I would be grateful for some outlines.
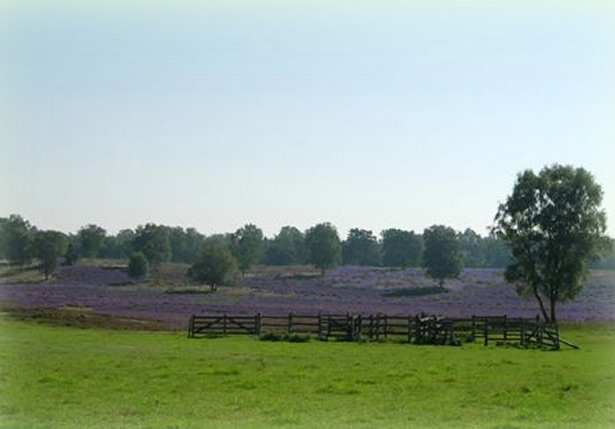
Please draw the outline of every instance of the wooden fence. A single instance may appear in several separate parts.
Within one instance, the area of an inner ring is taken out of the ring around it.
[[[515,344],[523,347],[534,346],[542,348],[560,349],[560,341],[575,348],[572,344],[560,339],[557,326],[546,324],[538,318],[510,318],[506,316],[473,316],[469,318],[449,318],[419,315],[411,316],[391,316],[380,314],[366,316],[362,315],[338,314],[301,315],[290,313],[285,316],[268,316],[258,313],[253,316],[237,315],[216,315],[200,316],[194,315],[189,319],[188,338],[196,338],[205,336],[248,335],[260,336],[265,335],[310,335],[322,340],[334,339],[352,341],[366,340],[371,341],[378,341],[391,339],[414,344],[440,344],[457,345],[464,341],[482,340],[485,346],[492,344]]]

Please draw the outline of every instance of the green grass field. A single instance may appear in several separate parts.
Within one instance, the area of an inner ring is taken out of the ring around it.
[[[0,318],[0,428],[308,428],[312,427],[355,428],[461,427],[472,428],[610,428],[615,427],[615,330],[612,325],[582,325],[565,327],[562,336],[583,346],[581,350],[564,349],[558,352],[490,347],[474,344],[457,347],[392,344],[320,342],[295,343],[258,341],[249,337],[188,340],[184,334],[56,327],[13,320],[6,316]]]

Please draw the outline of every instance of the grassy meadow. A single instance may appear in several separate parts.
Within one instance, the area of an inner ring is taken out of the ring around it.
[[[583,346],[581,350],[564,349],[558,352],[491,347],[471,343],[458,347],[393,344],[326,342],[289,343],[260,341],[247,337],[188,340],[183,332],[147,332],[51,326],[30,321],[17,321],[6,315],[0,317],[0,428],[312,428],[321,427],[344,428],[450,428],[610,428],[615,426],[615,328],[611,325],[578,324],[563,327],[562,336]]]

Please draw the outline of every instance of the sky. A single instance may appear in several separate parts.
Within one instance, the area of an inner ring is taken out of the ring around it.
[[[351,227],[371,230],[377,235],[386,227],[420,231],[437,223],[486,235],[499,206],[511,192],[518,173],[558,163],[587,168],[602,187],[609,235],[615,236],[615,3],[606,1],[319,1],[226,0],[222,1],[55,1],[1,0],[0,15],[0,218],[16,212],[40,228],[74,232],[86,224],[97,223],[112,233],[149,222],[195,228],[205,234],[231,232],[251,222],[271,237],[285,224],[304,230],[325,220],[336,226],[343,237]]]

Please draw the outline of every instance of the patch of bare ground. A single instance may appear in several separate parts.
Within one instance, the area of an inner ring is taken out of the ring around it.
[[[30,321],[53,326],[65,326],[81,328],[92,328],[149,331],[164,331],[169,329],[162,321],[156,320],[124,317],[93,312],[89,307],[82,307],[46,308],[47,307],[25,308],[17,305],[1,307],[0,311],[12,319],[23,321]]]

